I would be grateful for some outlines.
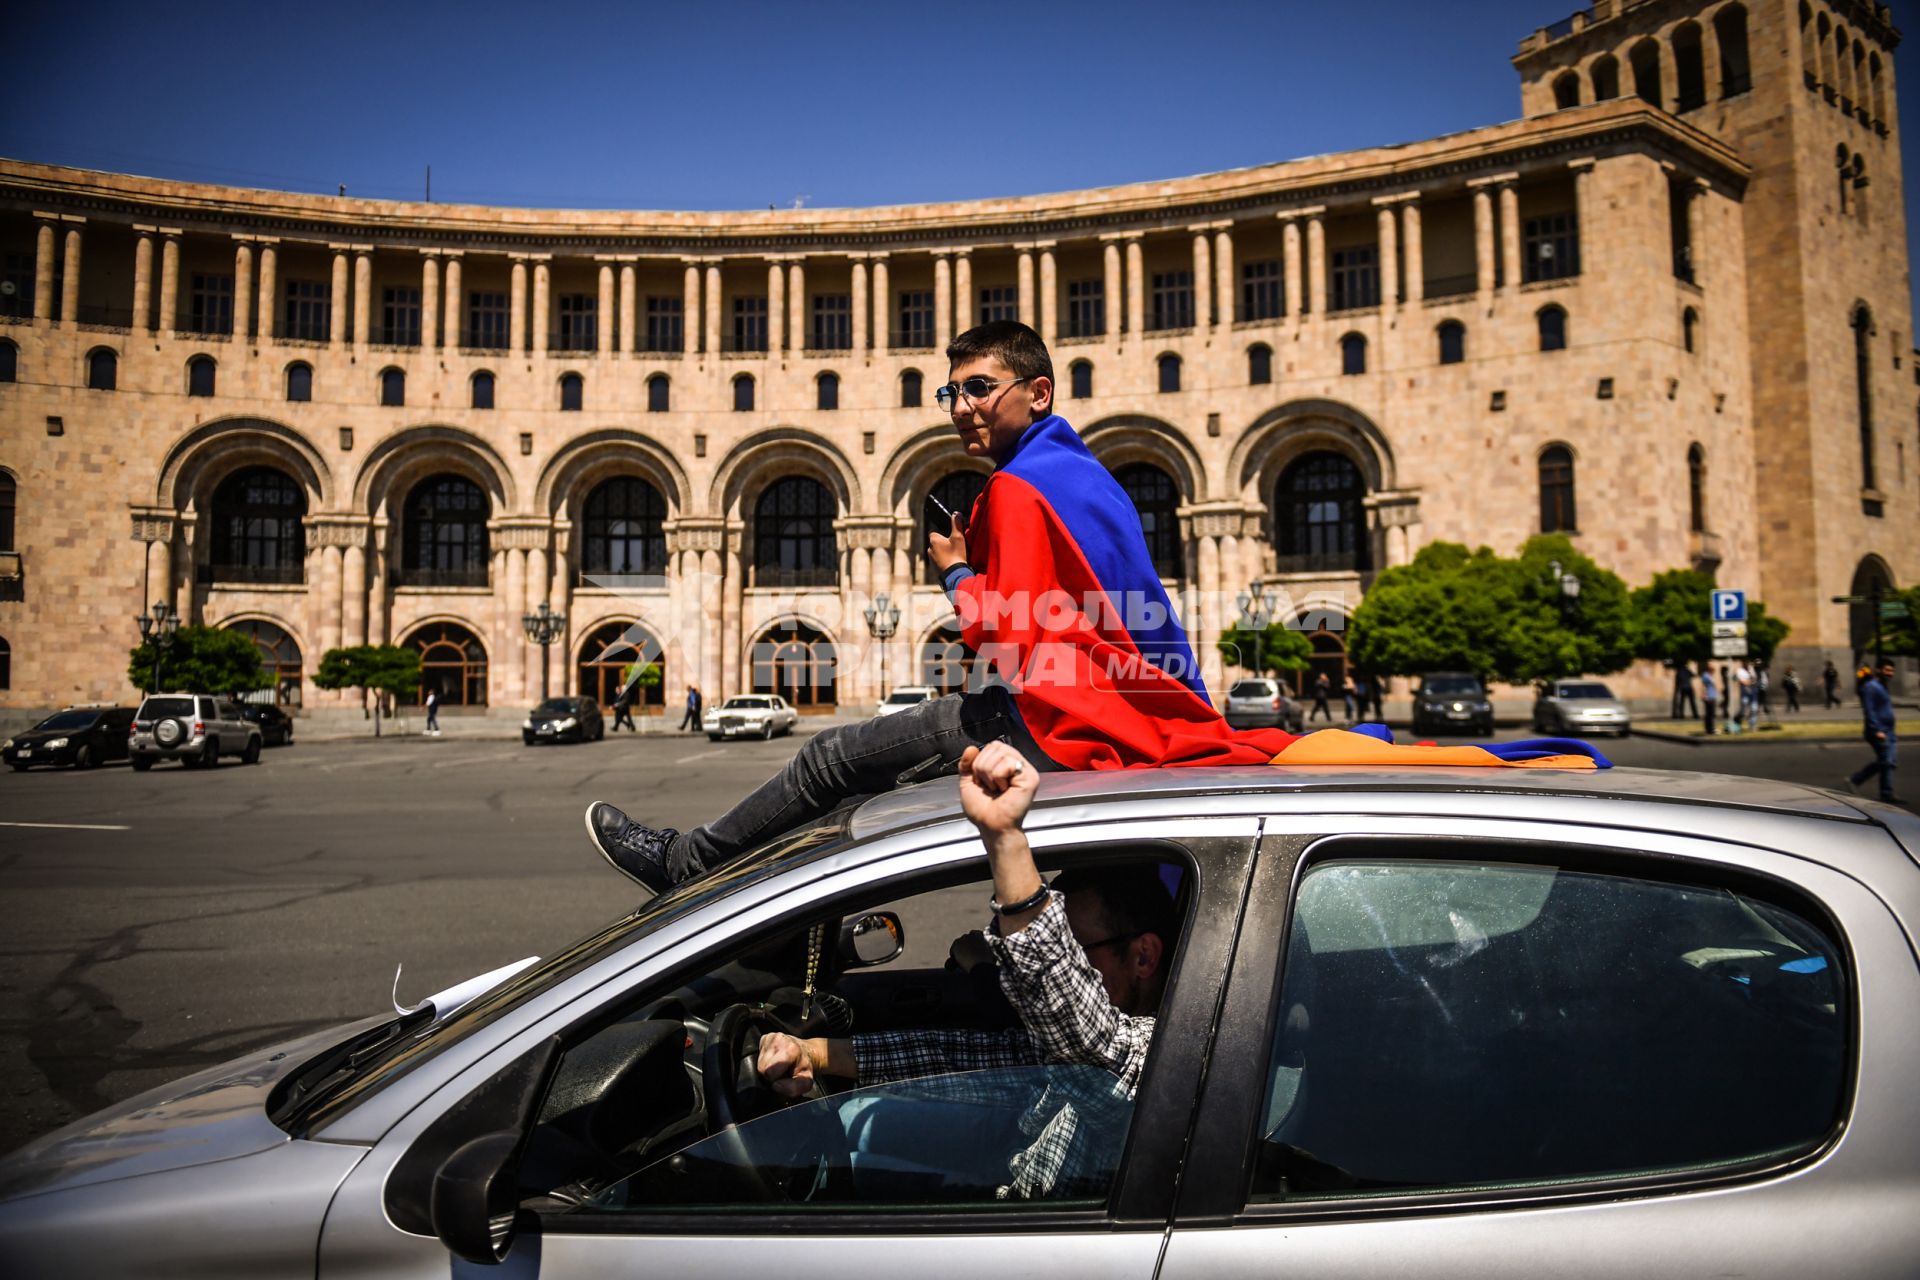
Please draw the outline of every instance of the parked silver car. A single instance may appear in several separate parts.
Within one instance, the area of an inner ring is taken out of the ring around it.
[[[1533,709],[1533,726],[1539,733],[1584,736],[1606,732],[1625,737],[1631,730],[1631,711],[1604,683],[1588,680],[1564,680],[1547,683],[1538,691]]]
[[[1295,733],[1304,732],[1303,713],[1298,703],[1289,696],[1280,681],[1269,678],[1246,678],[1237,681],[1228,689],[1222,710],[1227,723],[1234,728],[1279,728]]]
[[[750,736],[765,739],[791,732],[797,722],[797,713],[784,697],[777,695],[755,694],[730,697],[719,708],[706,710],[701,726],[713,742],[739,736]]]
[[[237,756],[246,764],[258,764],[263,738],[260,727],[246,718],[240,706],[226,699],[196,694],[148,694],[135,714],[129,735],[128,752],[132,769],[145,772],[158,760],[177,759],[186,767],[215,767],[221,756]]]
[[[1147,862],[1174,892],[1182,925],[1137,1093],[1082,1067],[1009,1059],[1004,1069],[847,1086],[783,1108],[753,1072],[754,1044],[766,1028],[995,1034],[1007,1021],[991,972],[946,967],[946,939],[909,932],[940,894],[959,895],[987,918],[981,847],[945,779],[885,795],[680,886],[556,956],[489,975],[418,1007],[288,1042],[107,1109],[0,1161],[0,1250],[10,1276],[447,1277],[505,1257],[504,1274],[553,1278],[882,1269],[933,1279],[1039,1268],[1055,1276],[1176,1280],[1201,1277],[1875,1277],[1910,1273],[1920,1248],[1914,1079],[1920,1074],[1920,818],[1884,806],[1777,782],[1646,771],[1270,768],[1049,774],[1027,825],[1044,867]],[[1038,1202],[1004,1196],[1010,1167],[1043,1137],[1078,1135],[1082,1159]]]

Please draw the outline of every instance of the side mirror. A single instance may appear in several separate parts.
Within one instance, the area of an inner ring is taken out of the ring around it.
[[[511,1246],[518,1207],[517,1156],[523,1135],[515,1130],[484,1134],[459,1147],[434,1174],[429,1211],[436,1235],[454,1255],[476,1264],[493,1265],[502,1262]]]
[[[884,964],[898,957],[904,949],[904,929],[897,914],[890,912],[872,912],[842,923],[838,949],[843,969],[870,967]]]

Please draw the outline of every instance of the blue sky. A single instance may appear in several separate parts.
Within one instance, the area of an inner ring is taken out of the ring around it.
[[[908,203],[1031,193],[1191,174],[1433,136],[1517,117],[1518,81],[1508,61],[1524,33],[1570,13],[1573,0],[1470,0],[1466,4],[1251,2],[911,5],[753,2],[690,4],[337,3],[325,6],[91,3],[17,5],[9,15],[8,75],[0,78],[0,155],[152,175],[374,197],[419,197],[430,164],[435,199],[542,206],[707,209]],[[1920,0],[1896,0],[1895,23],[1920,40]],[[1909,207],[1914,207],[1920,161],[1901,130]],[[1900,74],[1915,62],[1904,46],[1896,56]]]

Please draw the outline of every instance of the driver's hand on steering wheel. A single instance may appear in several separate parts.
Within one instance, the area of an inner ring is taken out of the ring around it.
[[[774,1092],[783,1098],[801,1098],[813,1088],[815,1071],[824,1069],[825,1043],[806,1041],[780,1032],[769,1032],[761,1038],[756,1066],[759,1073],[767,1081]],[[813,1048],[816,1043],[820,1046],[821,1051],[817,1059]]]

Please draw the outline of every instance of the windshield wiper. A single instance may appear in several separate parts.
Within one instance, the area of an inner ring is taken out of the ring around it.
[[[380,1058],[408,1034],[433,1020],[433,1007],[429,1003],[340,1043],[317,1057],[282,1082],[269,1102],[268,1117],[277,1126],[291,1131],[310,1110],[357,1076],[366,1066]]]

